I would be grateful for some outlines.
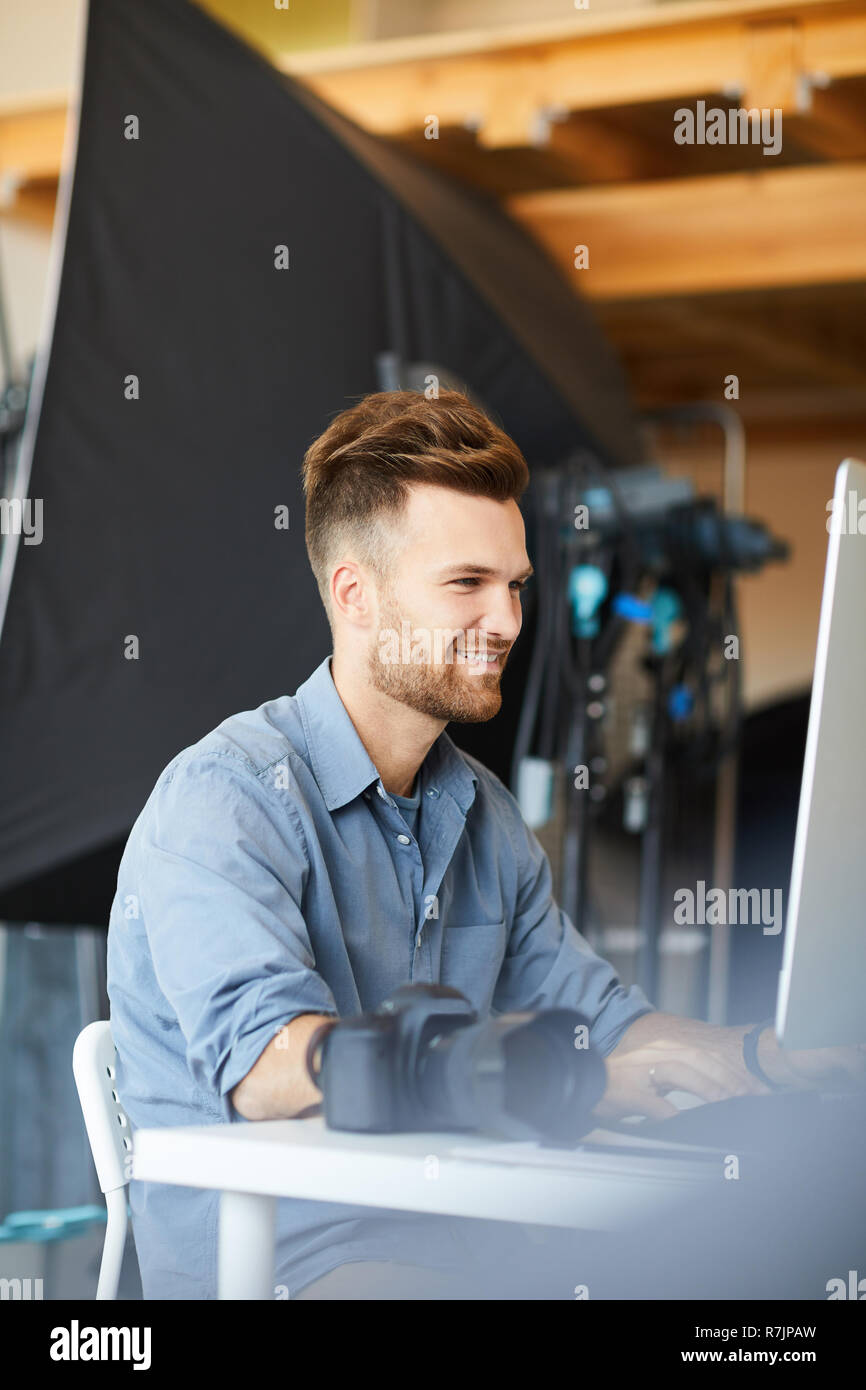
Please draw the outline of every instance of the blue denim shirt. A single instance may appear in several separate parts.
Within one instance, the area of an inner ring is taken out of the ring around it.
[[[282,1025],[306,1012],[346,1016],[374,1007],[406,981],[441,982],[463,991],[481,1015],[562,1005],[579,1009],[591,1020],[590,1043],[607,1054],[633,1019],[653,1008],[639,988],[624,989],[610,965],[596,955],[553,901],[549,861],[502,781],[442,732],[419,769],[416,839],[382,782],[335,688],[328,656],[297,691],[231,717],[168,763],[132,830],[120,866],[108,937],[108,980],[119,1095],[133,1127],[245,1122],[228,1098]],[[414,1259],[447,1270],[465,1259],[464,1220],[302,1200],[278,1200],[276,1281],[294,1292],[347,1260]],[[145,1298],[215,1298],[218,1193],[131,1180],[133,1226]]]

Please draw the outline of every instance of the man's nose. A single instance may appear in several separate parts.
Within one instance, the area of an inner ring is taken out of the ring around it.
[[[511,589],[506,589],[504,593],[500,594],[493,600],[478,625],[486,633],[488,638],[511,643],[518,637],[522,624],[522,610]]]

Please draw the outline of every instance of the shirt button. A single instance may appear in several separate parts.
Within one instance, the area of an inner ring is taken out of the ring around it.
[[[398,842],[404,845],[411,844],[411,838],[404,834],[398,834],[396,838],[397,838]]]
[[[427,795],[434,798],[438,797],[439,793],[438,788],[431,788],[427,790]]]
[[[416,940],[415,944],[417,949],[420,949],[422,944],[422,937],[420,929],[419,931]]]

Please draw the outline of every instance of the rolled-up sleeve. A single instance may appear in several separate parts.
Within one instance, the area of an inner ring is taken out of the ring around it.
[[[198,1087],[224,1098],[246,1075],[280,1027],[302,1013],[339,1014],[332,992],[318,972],[301,908],[308,867],[302,828],[285,795],[277,796],[243,758],[223,753],[203,753],[183,759],[156,787],[143,828],[137,874],[143,916],[158,984],[175,1012],[185,1040],[187,1063]]]
[[[509,811],[508,828],[518,866],[518,886],[516,906],[505,955],[493,999],[493,1009],[498,1012],[568,1006],[580,1012],[590,1021],[590,1043],[605,1056],[614,1048],[627,1027],[640,1015],[655,1009],[639,987],[624,988],[611,965],[597,954],[553,899],[551,864],[539,841],[520,816],[518,805],[508,792]]]

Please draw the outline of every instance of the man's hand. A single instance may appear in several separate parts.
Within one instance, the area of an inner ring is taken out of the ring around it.
[[[858,1090],[866,1086],[866,1044],[851,1046],[789,1051],[779,1048],[772,1028],[767,1028],[759,1038],[757,1056],[759,1065],[775,1081],[801,1089],[819,1089],[823,1087],[845,1090]]]
[[[604,1096],[592,1113],[600,1119],[618,1119],[628,1115],[641,1115],[661,1119],[678,1113],[678,1108],[664,1098],[664,1093],[673,1090],[687,1091],[706,1101],[715,1101],[742,1094],[767,1094],[770,1090],[745,1067],[741,1041],[751,1025],[723,1027],[657,1012],[641,1016],[631,1025],[606,1059],[608,1083]]]
[[[664,1096],[667,1091],[684,1090],[708,1102],[746,1094],[768,1094],[770,1089],[749,1071],[743,1059],[743,1039],[753,1024],[724,1027],[658,1012],[641,1016],[630,1026],[606,1060],[608,1086],[593,1114],[600,1119],[618,1119],[628,1115],[643,1115],[661,1119],[679,1112]],[[820,1049],[790,1052],[779,1048],[771,1027],[759,1035],[758,1063],[772,1082],[796,1089],[812,1089],[824,1083],[854,1088],[866,1085],[866,1047]]]

